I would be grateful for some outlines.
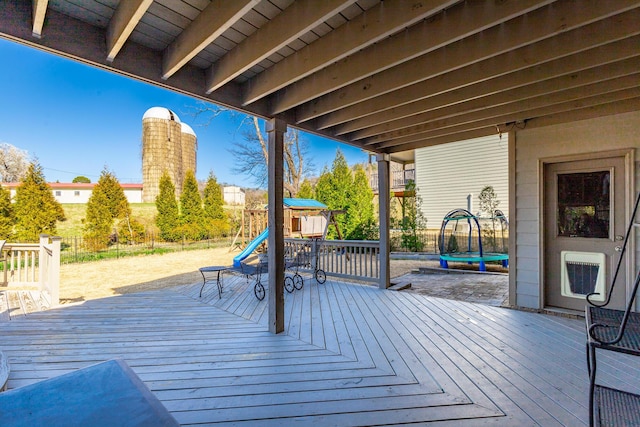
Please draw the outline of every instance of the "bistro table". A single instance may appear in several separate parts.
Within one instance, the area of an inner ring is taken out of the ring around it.
[[[215,281],[217,285],[219,296],[220,299],[221,297],[222,290],[221,273],[229,269],[232,267],[222,266],[209,266],[198,269],[202,275],[203,279],[203,283],[200,292],[200,297],[202,296],[202,292],[206,284],[214,281],[213,277],[215,272]]]

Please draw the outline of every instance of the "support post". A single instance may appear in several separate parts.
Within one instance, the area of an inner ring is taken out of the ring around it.
[[[283,187],[283,142],[287,124],[281,119],[274,118],[267,122],[268,144],[268,252],[269,278],[268,300],[269,318],[269,331],[276,334],[284,331],[284,228]]]
[[[390,159],[388,154],[377,154],[378,170],[379,218],[379,240],[380,250],[379,254],[380,260],[380,265],[379,288],[384,289],[390,287],[390,234],[389,236],[390,223]]]

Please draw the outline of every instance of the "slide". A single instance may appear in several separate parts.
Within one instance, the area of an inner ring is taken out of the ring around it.
[[[248,245],[240,254],[233,258],[233,267],[240,267],[240,262],[245,259],[268,237],[268,228],[267,228],[251,242]]]

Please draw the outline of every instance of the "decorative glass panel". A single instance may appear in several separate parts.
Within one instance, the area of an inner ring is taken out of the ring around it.
[[[600,171],[585,173],[558,174],[558,208],[557,223],[559,236],[571,237],[608,238],[610,225],[610,198],[611,176],[610,171]]]

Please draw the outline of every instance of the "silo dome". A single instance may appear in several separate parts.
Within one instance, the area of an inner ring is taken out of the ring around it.
[[[181,123],[181,132],[185,134],[189,134],[195,137],[197,137],[197,136],[194,131],[190,126],[185,123]]]
[[[177,114],[167,108],[163,107],[152,107],[145,112],[143,116],[143,120],[149,118],[155,118],[175,121],[179,123],[181,122]]]

